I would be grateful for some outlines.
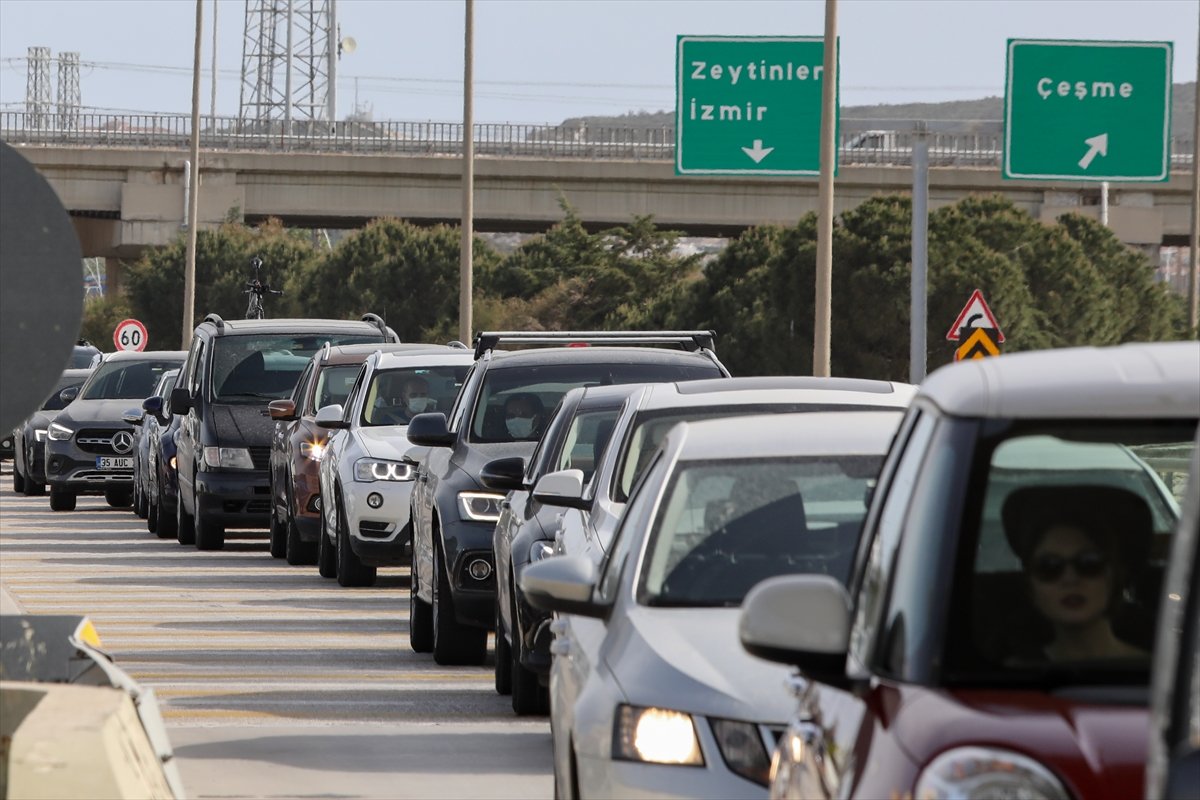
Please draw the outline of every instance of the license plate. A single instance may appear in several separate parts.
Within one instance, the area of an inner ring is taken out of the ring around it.
[[[100,456],[96,458],[96,468],[102,470],[133,469],[133,457],[110,457]]]

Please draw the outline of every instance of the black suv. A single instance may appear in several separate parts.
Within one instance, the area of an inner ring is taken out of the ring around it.
[[[407,436],[413,444],[432,448],[419,466],[412,497],[413,555],[410,601],[410,643],[416,652],[432,651],[439,664],[479,664],[486,656],[487,632],[494,626],[496,593],[493,533],[506,495],[482,487],[479,474],[485,464],[500,457],[530,457],[553,409],[568,390],[581,386],[688,380],[729,375],[714,353],[712,331],[642,332],[480,333],[476,338],[476,360],[449,415],[426,412],[411,419]],[[556,347],[500,352],[495,349],[501,342],[560,345]],[[611,346],[668,344],[681,348]]]
[[[134,439],[132,427],[121,418],[133,401],[139,402],[149,396],[163,373],[179,367],[186,354],[182,351],[151,351],[147,352],[119,352],[107,356],[72,398],[70,389],[64,390],[62,399],[69,403],[49,423],[45,445],[45,476],[50,488],[50,506],[53,511],[70,511],[75,509],[77,495],[103,493],[110,506],[123,507],[132,503],[133,481]]]
[[[223,548],[226,528],[268,528],[271,507],[269,462],[274,423],[266,406],[270,401],[289,397],[312,356],[328,343],[333,346],[362,343],[397,342],[399,337],[375,314],[367,314],[359,321],[319,319],[225,320],[211,313],[197,326],[182,373],[169,401],[174,414],[185,415],[176,434],[178,490],[176,537],[181,544],[194,544],[203,551]]]

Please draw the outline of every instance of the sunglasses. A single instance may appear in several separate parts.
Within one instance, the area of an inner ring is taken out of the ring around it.
[[[1072,567],[1076,575],[1083,578],[1093,578],[1102,574],[1108,566],[1108,560],[1106,556],[1096,551],[1085,551],[1067,559],[1057,555],[1046,555],[1036,558],[1032,564],[1030,572],[1033,578],[1041,582],[1053,582],[1062,578],[1068,566]]]

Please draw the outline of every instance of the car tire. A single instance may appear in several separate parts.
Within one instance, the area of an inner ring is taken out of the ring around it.
[[[144,492],[141,490],[140,481],[135,480],[132,502],[135,515],[142,520],[148,518],[148,505],[146,501]]]
[[[410,597],[409,622],[410,646],[414,652],[423,653],[431,652],[433,647],[432,610],[430,605],[421,600],[418,593],[418,577],[414,560],[410,575]]]
[[[377,574],[377,567],[365,565],[353,551],[343,504],[339,501],[337,509],[337,524],[336,539],[337,579],[340,586],[347,587],[363,587],[375,585]]]
[[[23,491],[25,496],[39,496],[44,494],[46,489],[46,484],[35,481],[27,470],[23,475],[24,482]],[[26,469],[34,461],[32,449],[27,452],[25,461]]]
[[[324,578],[335,578],[337,574],[336,552],[328,534],[325,511],[323,509],[321,517],[321,530],[317,545],[317,566],[319,575]]]
[[[195,538],[195,545],[198,550],[207,551],[223,550],[225,542],[225,530],[224,526],[206,518],[197,499],[196,512],[194,516]]]
[[[22,472],[14,462],[12,487],[14,494],[25,494],[25,478]]]
[[[478,665],[483,663],[486,657],[487,633],[485,629],[460,625],[456,619],[454,603],[448,571],[443,563],[442,548],[438,540],[439,532],[434,533],[434,588],[432,609],[433,653],[435,662],[441,665]]]
[[[75,493],[69,490],[52,487],[50,491],[50,496],[49,500],[51,510],[56,511],[73,511],[76,507],[76,497]]]
[[[156,528],[155,532],[158,537],[163,539],[172,538],[177,535],[177,520],[175,514],[167,514],[163,513],[164,507],[163,497],[161,487],[156,492],[156,500],[154,504],[156,516]]]
[[[159,512],[157,504],[150,502],[148,498],[146,501],[147,511],[145,518],[147,531],[151,533],[157,533]]]
[[[107,489],[104,493],[105,500],[108,505],[113,508],[125,508],[131,506],[133,499],[133,495],[131,490],[117,489]]]
[[[194,518],[186,512],[183,501],[181,492],[176,501],[176,537],[179,544],[184,545],[195,545],[195,525]]]
[[[512,657],[510,645],[505,637],[501,615],[497,603],[497,609],[495,627],[495,690],[501,697],[512,693],[512,684],[511,680],[512,672]]]
[[[524,666],[521,662],[522,647],[519,635],[514,635],[511,650],[511,694],[513,711],[519,716],[529,716],[546,715],[549,711],[549,699],[548,690],[540,684],[538,675]]]
[[[269,536],[269,553],[274,558],[283,558],[287,553],[287,541],[284,526],[278,519],[276,512],[273,508],[270,515]]]
[[[293,515],[296,507],[292,494],[289,490],[287,498],[288,502],[288,516],[283,523],[285,542],[285,555],[288,565],[310,565],[315,563],[317,558],[317,543],[303,541],[300,536],[299,528]]]

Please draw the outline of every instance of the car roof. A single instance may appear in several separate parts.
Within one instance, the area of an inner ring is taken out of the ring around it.
[[[60,376],[59,381],[76,379],[85,380],[95,369],[91,367],[85,368],[76,368],[64,370]]]
[[[463,365],[470,366],[475,360],[472,351],[462,348],[438,345],[421,345],[409,350],[397,350],[390,352],[385,351],[374,367],[377,371],[414,366],[436,366],[447,365],[454,366]]]
[[[542,348],[514,351],[493,350],[489,369],[514,368],[535,364],[540,365],[582,363],[644,364],[710,364],[716,366],[715,360],[703,351],[693,352],[661,348],[636,346],[614,347],[591,346],[583,347]]]
[[[929,400],[949,415],[985,418],[1104,418],[1158,417],[1191,418],[1200,416],[1200,341],[1128,344],[1102,348],[1087,347],[1025,352],[955,363],[934,371],[921,386],[917,397]]]
[[[568,395],[576,393],[583,396],[579,403],[585,407],[599,407],[613,405],[618,405],[626,399],[644,390],[648,384],[632,383],[630,384],[597,385],[573,388]]]
[[[186,358],[189,351],[183,350],[175,351],[119,351],[107,354],[104,359],[105,363],[129,361],[160,360],[178,360],[181,364]]]
[[[203,320],[197,327],[206,327],[220,336],[252,334],[259,333],[292,333],[304,335],[325,333],[382,335],[381,329],[372,323],[359,320],[311,319],[282,318],[278,319],[241,319],[221,320],[219,326],[213,319],[213,314]]]
[[[906,408],[916,393],[916,387],[906,383],[842,378],[824,378],[808,376],[761,377],[729,378],[647,385],[638,410],[755,404],[809,403],[832,406],[855,405]]]
[[[680,423],[667,438],[675,440],[678,460],[724,460],[752,457],[761,458],[830,455],[882,455],[886,453],[903,415],[902,408],[894,411],[807,412],[780,414],[764,414]]]
[[[328,357],[324,356],[324,348],[314,356],[319,365],[333,365],[360,364],[373,353],[380,351],[385,353],[396,352],[424,352],[431,346],[418,344],[386,343],[365,343],[334,346],[330,346]]]

